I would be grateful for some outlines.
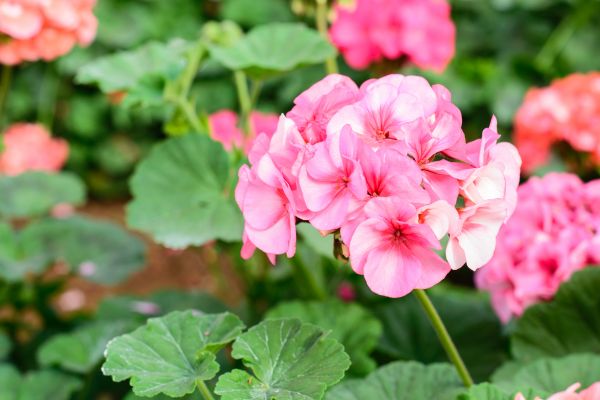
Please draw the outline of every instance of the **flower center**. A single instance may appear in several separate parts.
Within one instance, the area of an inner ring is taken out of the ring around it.
[[[390,133],[388,130],[382,129],[377,129],[375,133],[378,140],[382,140],[389,139],[390,135]]]

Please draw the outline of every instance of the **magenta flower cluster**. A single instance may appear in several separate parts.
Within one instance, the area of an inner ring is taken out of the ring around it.
[[[355,272],[364,275],[367,283],[373,292],[390,297],[404,296],[416,288],[428,288],[440,282],[450,271],[466,264],[474,271],[487,263],[494,253],[497,232],[515,208],[521,161],[516,149],[510,143],[498,143],[495,119],[479,140],[467,143],[461,127],[462,118],[447,89],[439,85],[432,86],[422,77],[393,75],[365,82],[360,88],[349,78],[339,75],[329,75],[296,98],[294,108],[285,116],[281,116],[276,132],[270,138],[266,135],[259,136],[249,154],[250,166],[245,165],[240,168],[236,197],[245,219],[242,257],[247,258],[258,248],[268,254],[273,262],[277,254],[294,255],[296,247],[296,223],[307,221],[324,234],[338,233]],[[447,262],[438,253],[442,247],[439,240],[448,235]]]
[[[506,323],[512,316],[520,316],[526,308],[532,304],[553,298],[561,283],[568,280],[575,271],[600,262],[600,180],[583,183],[576,175],[564,173],[551,173],[542,178],[534,177],[518,188],[519,202],[514,214],[505,226],[500,231],[497,248],[493,258],[486,267],[477,272],[476,281],[478,288],[491,291],[492,303],[499,317]]]

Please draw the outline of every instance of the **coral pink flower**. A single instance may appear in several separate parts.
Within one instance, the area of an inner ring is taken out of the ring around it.
[[[524,162],[524,169],[529,172],[545,164],[549,159],[551,148],[555,143],[566,142],[577,151],[588,153],[594,165],[600,165],[600,132],[598,128],[600,121],[600,72],[594,72],[586,74],[573,74],[564,78],[553,81],[549,87],[530,89],[526,95],[524,101],[516,115],[515,122],[515,139],[517,147],[523,156]]]
[[[231,151],[234,147],[242,149],[247,155],[252,147],[256,136],[264,133],[270,138],[276,130],[279,118],[276,114],[269,114],[253,111],[250,117],[250,121],[252,132],[251,137],[246,137],[242,131],[238,126],[239,121],[237,116],[232,110],[222,110],[212,114],[208,117],[210,129],[211,137],[222,144],[227,151]]]
[[[325,140],[327,126],[332,116],[343,107],[354,102],[359,96],[358,88],[352,80],[345,76],[337,74],[331,74],[315,84],[297,97],[294,101],[295,106],[287,113],[287,117],[293,120],[296,124],[300,132],[308,143],[317,143]]]
[[[35,61],[41,59],[49,61],[67,53],[77,44],[87,46],[93,41],[97,28],[97,21],[92,12],[96,0],[0,0],[0,33],[6,36],[0,45],[0,63],[13,65],[28,61]]]
[[[600,261],[600,209],[597,204],[600,197],[600,180],[584,184],[577,176],[570,174],[549,174],[542,178],[533,177],[518,189],[519,202],[513,215],[500,230],[496,249],[492,258],[488,264],[477,272],[476,281],[478,288],[490,291],[494,308],[502,321],[506,322],[513,316],[519,316],[531,304],[551,299],[558,289],[561,283],[569,279],[574,272]]]
[[[59,139],[53,139],[48,132],[43,126],[35,124],[14,124],[6,131],[2,137],[4,148],[0,153],[0,174],[11,175],[15,175],[32,170],[53,172],[61,169],[67,160],[69,149],[66,141]]]
[[[298,182],[308,209],[314,213],[310,221],[315,228],[325,231],[339,229],[347,218],[348,214],[356,209],[367,195],[367,188],[360,164],[356,161],[359,150],[359,146],[364,145],[347,125],[338,137],[330,136],[327,141],[317,144],[314,156],[304,164],[299,173]]]
[[[350,255],[352,268],[359,274],[363,274],[370,289],[377,294],[389,297],[402,297],[416,288],[428,288],[436,284],[444,278],[450,270],[450,266],[433,251],[439,249],[440,245],[432,229],[427,224],[419,224],[416,209],[411,205],[396,198],[381,198],[369,202],[365,208],[367,219],[358,225],[350,243]]]
[[[332,41],[340,51],[349,65],[362,70],[373,63],[389,60],[398,60],[405,57],[420,68],[443,71],[455,53],[455,27],[450,17],[450,7],[446,0],[357,0],[355,8],[349,9],[341,5],[336,8],[337,17],[331,27],[330,34]]]

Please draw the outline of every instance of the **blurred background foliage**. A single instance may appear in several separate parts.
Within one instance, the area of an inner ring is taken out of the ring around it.
[[[93,87],[73,83],[73,77],[79,68],[99,56],[136,48],[152,41],[166,42],[174,38],[193,40],[199,35],[199,26],[210,20],[232,20],[246,30],[270,22],[301,21],[312,25],[311,9],[300,0],[100,0],[95,10],[100,22],[97,39],[91,47],[75,51],[53,63],[34,63],[19,67],[12,85],[11,98],[4,123],[19,121],[39,121],[50,127],[54,135],[67,138],[72,148],[68,168],[84,178],[94,199],[122,198],[127,196],[127,180],[136,163],[163,134],[162,124],[165,113],[172,112],[164,107],[131,107],[118,101],[118,94],[106,96]],[[600,69],[600,57],[595,56],[600,38],[600,0],[450,0],[457,29],[457,53],[448,69],[440,75],[407,67],[400,72],[423,74],[433,82],[445,84],[452,92],[456,103],[463,113],[465,132],[473,139],[487,124],[492,113],[498,117],[502,131],[508,139],[514,114],[529,87],[548,85],[554,78],[573,73]],[[199,109],[211,113],[224,108],[237,109],[235,89],[230,72],[215,62],[204,62],[190,93]],[[258,108],[263,111],[280,112],[289,108],[294,97],[323,76],[323,67],[316,65],[265,82]],[[367,71],[356,72],[343,65],[341,71],[360,81],[370,77]]]

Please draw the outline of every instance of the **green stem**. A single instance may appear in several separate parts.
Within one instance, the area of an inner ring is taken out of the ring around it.
[[[244,132],[246,136],[250,136],[252,132],[251,131],[250,116],[252,109],[252,99],[249,92],[247,79],[246,74],[242,71],[234,71],[234,78],[240,106],[242,126]]]
[[[206,385],[204,381],[198,379],[197,384],[198,389],[204,400],[215,400],[212,394]]]
[[[442,320],[431,301],[424,290],[420,289],[417,289],[413,292],[421,304],[430,321],[432,324],[442,346],[446,352],[450,360],[455,366],[458,373],[465,386],[469,387],[473,385],[473,380],[447,330]]]
[[[316,21],[317,29],[326,40],[329,40],[328,31],[328,26],[327,15],[328,11],[327,6],[327,0],[316,0]],[[336,60],[335,55],[326,60],[325,66],[326,68],[327,74],[333,74],[338,73],[338,68]]]
[[[552,33],[536,57],[535,62],[540,68],[545,69],[549,68],[564,49],[573,35],[594,13],[595,2],[590,1],[588,2],[582,2],[580,6],[561,21],[557,27]]]
[[[204,42],[202,39],[197,42],[196,46],[192,52],[187,65],[181,77],[181,88],[180,97],[187,99],[192,84],[200,66],[203,57],[205,52],[205,47]]]
[[[205,132],[201,125],[195,110],[189,102],[185,98],[179,97],[169,99],[172,101],[179,107],[192,127],[196,132],[196,133],[200,133]]]
[[[6,101],[10,86],[12,74],[12,67],[5,65],[2,70],[2,73],[0,79],[0,117],[4,117],[4,109]]]

